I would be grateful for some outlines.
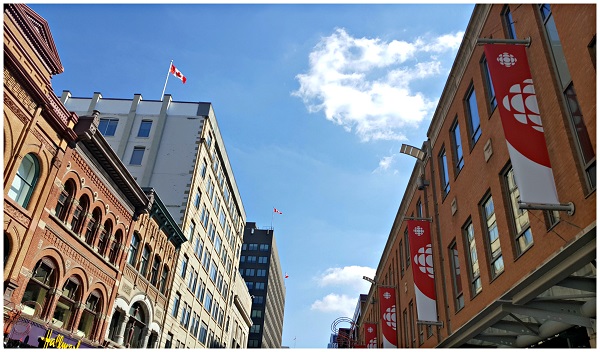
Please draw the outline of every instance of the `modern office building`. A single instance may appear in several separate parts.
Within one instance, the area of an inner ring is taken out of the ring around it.
[[[107,99],[97,92],[90,98],[75,98],[66,90],[60,98],[68,110],[81,114],[96,110],[100,112],[100,131],[132,175],[142,187],[152,187],[160,196],[165,207],[184,232],[186,239],[178,253],[178,261],[168,303],[167,316],[157,347],[193,348],[216,347],[231,347],[233,342],[242,345],[232,326],[241,327],[242,335],[248,333],[250,318],[240,316],[250,312],[250,306],[238,308],[250,302],[248,290],[235,281],[240,279],[236,274],[241,250],[245,212],[211,103],[183,102],[173,101],[170,95],[165,95],[163,101],[144,101],[139,93],[132,99]]]
[[[402,147],[401,152],[417,159],[378,266],[367,304],[358,321],[359,340],[364,341],[365,322],[377,322],[378,347],[395,342],[398,348],[433,347],[596,347],[596,4],[514,4],[476,4],[422,147]],[[382,312],[381,307],[386,300],[392,300],[393,308]],[[531,154],[522,154],[531,144],[537,147]],[[541,169],[545,176],[532,179]],[[514,138],[515,131],[525,131],[520,137]],[[534,201],[554,197],[553,201]]]
[[[244,231],[244,242],[240,259],[240,271],[252,296],[252,305],[251,318],[253,323],[248,339],[248,348],[281,348],[285,300],[285,285],[273,229],[259,229],[254,222],[247,222]]]

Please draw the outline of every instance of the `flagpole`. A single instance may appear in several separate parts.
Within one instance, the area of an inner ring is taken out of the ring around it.
[[[162,93],[161,97],[161,101],[163,101],[164,95],[166,88],[168,80],[172,65],[173,60],[171,60],[169,67],[168,73],[167,74],[166,79]]]
[[[273,207],[272,215],[271,224],[271,228],[273,231],[273,219],[275,211],[275,209],[274,211],[275,207]]]

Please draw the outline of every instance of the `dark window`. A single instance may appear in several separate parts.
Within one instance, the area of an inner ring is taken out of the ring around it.
[[[187,268],[189,259],[186,255],[185,254],[182,260],[181,268],[181,272],[180,274],[183,279],[185,279],[186,275]]]
[[[440,170],[441,184],[442,198],[446,197],[450,190],[449,177],[448,165],[446,153],[445,148],[442,148],[442,149],[439,155]]]
[[[160,285],[160,292],[164,294],[166,291],[167,282],[169,273],[169,269],[167,265],[164,265],[161,276]]]
[[[132,238],[128,254],[128,257],[127,261],[130,265],[135,266],[135,263],[140,243],[140,236],[136,233],[135,233]]]
[[[118,123],[118,119],[112,118],[101,118],[99,124],[98,129],[100,133],[104,136],[114,136],[115,134]]]
[[[59,196],[55,210],[55,214],[60,220],[64,221],[66,220],[69,208],[74,198],[75,192],[75,187],[73,181],[69,180],[65,184],[64,188]]]
[[[464,158],[461,138],[460,131],[460,126],[457,119],[454,123],[451,128],[452,140],[453,154],[455,173],[457,174],[461,171],[464,165]]]
[[[453,289],[455,301],[455,310],[458,311],[464,307],[464,299],[461,280],[460,271],[459,256],[457,247],[456,242],[453,242],[449,248],[451,271],[451,276],[453,284]]]
[[[101,219],[101,211],[97,208],[93,211],[92,216],[88,221],[86,229],[85,240],[85,241],[88,245],[92,246],[95,240],[97,231],[99,227]]]
[[[140,260],[139,271],[142,276],[146,277],[148,266],[150,254],[151,251],[149,246],[147,244],[143,249],[141,258]]]
[[[48,292],[56,286],[57,274],[55,268],[54,263],[45,258],[37,262],[36,266],[34,267],[33,274],[27,285],[21,301],[23,306],[22,313],[25,315],[40,317],[40,314],[47,309],[46,305],[52,302],[53,295]]]
[[[514,24],[513,17],[512,19],[512,14],[508,5],[507,5],[503,7],[502,14],[501,13],[502,17],[504,26],[507,38],[510,39],[517,39],[516,30]]]
[[[138,133],[138,137],[149,137],[152,124],[152,121],[150,120],[142,120]]]
[[[78,204],[75,204],[75,208],[73,212],[71,223],[71,230],[79,235],[82,229],[84,216],[87,212],[89,207],[89,202],[88,198],[84,194],[79,200]]]
[[[469,89],[465,100],[468,119],[469,121],[469,133],[471,141],[471,148],[476,144],[481,135],[480,120],[477,104],[475,90],[472,84]]]
[[[157,255],[155,255],[153,260],[151,272],[150,281],[152,285],[156,286],[156,285],[158,281],[158,275],[161,263],[161,258]]]
[[[132,165],[141,165],[145,150],[145,147],[134,147],[130,161],[131,166]]]
[[[177,318],[179,309],[179,307],[181,300],[181,295],[178,291],[174,297],[174,300],[172,312],[172,316],[176,318]]]
[[[486,90],[488,101],[490,108],[490,112],[491,112],[496,108],[497,104],[497,102],[489,68],[486,58],[484,57],[482,61],[482,70],[484,71]]]
[[[411,261],[410,248],[408,232],[408,228],[406,228],[404,233],[405,253],[405,260],[407,270],[410,265]]]

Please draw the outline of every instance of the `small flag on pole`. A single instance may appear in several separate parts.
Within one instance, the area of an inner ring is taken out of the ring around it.
[[[289,276],[286,271],[285,276],[286,279],[290,277]]]
[[[186,78],[171,62],[170,73],[172,74],[181,80],[183,83],[184,85],[186,82]]]
[[[282,214],[282,212],[275,208],[274,209],[274,213]]]

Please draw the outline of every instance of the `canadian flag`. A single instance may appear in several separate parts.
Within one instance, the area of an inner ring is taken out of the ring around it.
[[[186,78],[171,62],[170,73],[171,73],[178,78],[185,84],[186,82]]]
[[[274,213],[282,214],[282,212],[275,208],[274,209]]]
[[[289,276],[286,272],[285,274],[285,277],[286,279],[290,277]]]

